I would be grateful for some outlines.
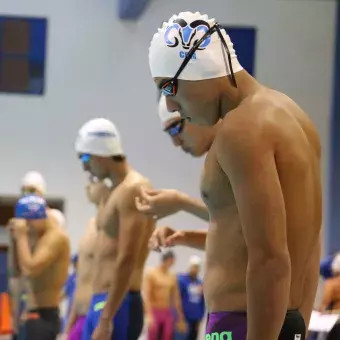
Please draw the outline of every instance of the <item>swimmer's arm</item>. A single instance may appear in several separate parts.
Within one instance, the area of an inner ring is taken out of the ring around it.
[[[209,213],[207,208],[205,204],[201,200],[195,199],[181,192],[179,192],[178,197],[181,209],[182,210],[201,219],[205,221],[209,221]]]
[[[174,278],[174,285],[173,296],[174,306],[176,311],[177,317],[179,322],[183,322],[185,320],[183,311],[182,307],[182,303],[180,291],[176,276]]]
[[[10,243],[8,261],[8,267],[9,277],[15,278],[20,277],[21,272],[17,254],[17,244],[14,238],[12,236],[10,239]]]
[[[183,233],[183,240],[178,242],[178,245],[184,246],[201,250],[205,250],[206,239],[208,231],[206,230],[184,230]]]
[[[76,305],[75,301],[73,301],[72,304],[70,311],[65,328],[64,333],[68,334],[77,320],[77,316]]]
[[[324,290],[321,304],[319,310],[321,313],[325,312],[330,305],[332,301],[333,293],[333,288],[332,279],[327,279],[324,286]]]
[[[268,340],[277,339],[284,321],[286,312],[288,307],[291,272],[290,258],[287,245],[285,204],[275,161],[274,149],[272,139],[274,134],[263,125],[258,129],[252,125],[248,125],[245,119],[239,120],[239,113],[242,118],[243,112],[235,112],[235,115],[229,117],[216,139],[217,155],[218,161],[229,179],[232,187],[240,217],[243,235],[247,246],[248,254],[248,261],[246,281],[247,297],[247,309],[248,331],[247,340]],[[257,117],[251,117],[251,112],[247,112],[248,121]]]
[[[309,264],[308,268],[303,289],[303,299],[301,307],[299,309],[305,321],[306,329],[308,329],[309,324],[314,305],[315,305],[315,300],[316,294],[318,287],[320,275],[319,267],[321,251],[321,238],[320,238],[317,245],[315,250],[312,253],[309,260]]]
[[[141,234],[141,230],[145,230],[145,225],[153,219],[138,211],[135,205],[135,197],[140,193],[140,188],[129,188],[126,193],[122,195],[118,204],[119,224],[119,237],[118,254],[114,266],[112,270],[113,274],[113,279],[111,282],[111,287],[109,291],[107,303],[106,303],[101,316],[101,320],[105,322],[111,322],[129,289],[130,281],[132,276],[143,239],[143,237],[137,237]]]
[[[55,261],[59,258],[60,254],[65,248],[70,249],[70,245],[68,239],[62,235],[49,235],[39,241],[35,249],[34,254],[31,250],[29,246],[29,242],[27,234],[22,234],[17,240],[18,253],[19,261],[25,275],[29,277],[35,277],[39,275]]]
[[[144,311],[147,316],[150,316],[152,311],[151,299],[152,283],[152,275],[149,270],[145,274],[143,281],[143,289],[142,294],[143,292]]]

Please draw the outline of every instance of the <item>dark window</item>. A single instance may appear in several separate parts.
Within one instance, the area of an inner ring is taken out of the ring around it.
[[[44,94],[45,80],[46,35],[47,31],[47,20],[40,18],[32,18],[0,16],[0,92],[4,92],[39,95]]]

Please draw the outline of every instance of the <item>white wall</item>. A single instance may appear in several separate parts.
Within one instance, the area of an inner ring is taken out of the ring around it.
[[[192,159],[173,148],[168,139],[161,131],[156,115],[156,91],[150,76],[148,66],[148,47],[150,39],[162,20],[166,20],[175,12],[183,10],[199,10],[217,18],[222,24],[255,25],[258,29],[257,59],[256,70],[259,80],[290,95],[309,112],[319,128],[324,148],[327,154],[333,57],[333,35],[335,2],[331,1],[215,0],[187,0],[183,6],[177,1],[154,0],[141,20],[136,23],[118,22],[115,15],[115,0],[63,0],[55,1],[33,0],[1,0],[0,5],[0,14],[43,16],[49,18],[47,77],[47,92],[43,98],[12,95],[0,95],[1,120],[0,131],[1,140],[0,149],[2,172],[0,187],[3,194],[16,193],[21,175],[27,170],[39,169],[46,177],[51,195],[64,196],[67,200],[67,214],[70,233],[74,248],[87,220],[95,211],[86,201],[83,190],[85,179],[73,148],[74,140],[81,124],[91,118],[102,115],[113,120],[121,130],[129,160],[137,169],[151,178],[156,187],[169,187],[178,188],[194,196],[199,196],[198,185],[201,161]],[[204,223],[181,213],[165,221],[177,227],[206,227]],[[324,169],[327,160],[325,156]]]

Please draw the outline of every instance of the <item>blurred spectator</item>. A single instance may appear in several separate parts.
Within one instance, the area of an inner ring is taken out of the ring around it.
[[[160,265],[155,268],[148,270],[145,276],[144,287],[144,302],[146,314],[146,324],[148,332],[148,340],[156,340],[160,339],[165,340],[172,340],[174,335],[174,328],[175,323],[173,315],[173,306],[178,317],[177,328],[180,333],[185,333],[186,329],[179,290],[176,275],[169,270],[174,265],[175,257],[171,251],[167,252],[162,254]]]
[[[73,300],[73,298],[76,286],[77,265],[78,263],[78,255],[76,254],[71,258],[72,269],[71,273],[68,278],[65,284],[64,289],[64,298],[66,299],[67,303],[66,315],[64,319],[63,325],[63,329],[65,327],[65,323],[68,318],[72,304]]]
[[[201,267],[201,259],[197,256],[191,256],[189,260],[189,265],[188,272],[183,274],[178,274],[178,280],[181,296],[183,312],[188,326],[188,332],[185,340],[196,340],[198,336],[200,324],[204,316],[205,310],[205,305],[203,293],[203,281],[199,278],[199,274]]]
[[[340,275],[336,273],[336,270],[334,270],[334,259],[327,261],[328,265],[327,264],[328,269],[324,271],[326,277],[335,275],[335,276],[327,279],[325,283],[322,300],[321,304],[318,310],[323,313],[325,312],[334,313],[340,313]],[[326,339],[329,340],[340,340],[340,325],[338,322],[332,329],[328,335]],[[326,268],[326,266],[323,267]]]
[[[53,216],[57,222],[60,226],[62,228],[66,228],[66,222],[64,214],[59,210],[57,209],[50,209],[50,212]]]
[[[330,278],[326,280],[321,304],[319,310],[320,312],[333,311],[340,311],[340,275],[338,275],[333,278]]]
[[[31,171],[26,173],[22,179],[21,184],[21,193],[24,194],[37,194],[41,196],[44,196],[46,192],[46,183],[44,178],[39,172],[35,171]]]
[[[326,257],[321,261],[320,268],[320,275],[325,279],[332,278],[332,277],[340,274],[340,253],[336,253]]]

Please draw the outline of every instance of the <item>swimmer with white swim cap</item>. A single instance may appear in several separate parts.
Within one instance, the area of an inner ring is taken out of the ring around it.
[[[151,40],[149,55],[150,70],[156,84],[166,98],[168,111],[179,111],[182,117],[192,122],[211,126],[222,120],[206,158],[201,183],[202,196],[209,210],[210,220],[206,249],[205,297],[209,313],[206,336],[228,336],[234,340],[263,340],[304,338],[312,310],[318,282],[320,257],[320,235],[322,216],[320,161],[321,148],[318,134],[312,122],[307,115],[295,102],[285,95],[262,85],[242,68],[238,61],[231,39],[215,20],[199,13],[183,12],[173,16],[158,30]]]
[[[36,171],[28,171],[24,176],[21,181],[21,192],[23,195],[28,194],[35,194],[44,197],[46,194],[47,189],[46,182],[43,176],[40,172]],[[60,210],[56,209],[50,209],[52,214],[60,226],[64,228],[66,224],[65,216]]]
[[[42,174],[36,171],[30,171],[26,173],[22,179],[21,184],[21,188],[22,194],[37,194],[43,197],[46,193],[46,182]]]
[[[199,276],[199,274],[202,265],[202,261],[200,257],[195,255],[191,255],[189,259],[188,268],[187,272],[179,274],[177,278],[180,289],[183,309],[188,326],[188,331],[185,340],[197,340],[200,327],[200,325],[204,317],[205,311],[205,304],[203,292],[203,282]]]
[[[68,237],[51,216],[44,199],[40,196],[31,194],[24,196],[17,201],[15,208],[15,218],[11,219],[9,223],[9,227],[16,241],[16,254],[18,258],[19,266],[25,276],[26,289],[27,295],[27,308],[26,321],[19,331],[18,339],[39,339],[56,340],[60,330],[59,308],[60,298],[62,294],[63,287],[67,277],[69,264],[70,252],[70,243]],[[35,235],[34,239],[29,237],[29,234]]]
[[[75,146],[77,152],[82,162],[84,170],[101,180],[110,179],[112,184],[112,188],[108,198],[103,200],[100,204],[96,220],[98,229],[94,267],[93,296],[84,326],[83,340],[98,339],[111,339],[111,335],[118,340],[137,340],[143,328],[143,307],[140,293],[144,266],[148,253],[148,241],[155,227],[155,221],[137,210],[134,202],[142,187],[151,187],[149,180],[136,171],[128,164],[123,148],[119,132],[113,123],[106,119],[98,118],[89,121],[83,125],[79,131]]]
[[[188,153],[194,157],[198,157],[203,156],[210,147],[218,128],[218,122],[214,127],[200,126],[195,125],[183,119],[177,111],[169,112],[166,106],[165,97],[161,96],[159,102],[158,109],[158,113],[163,131],[169,135],[173,143],[177,147],[181,147],[184,152]],[[162,218],[180,211],[184,211],[206,221],[209,221],[209,213],[204,203],[200,200],[195,199],[177,190],[169,189],[161,190],[143,190],[141,194],[141,199],[136,199],[136,204],[139,210],[143,212],[151,215],[158,219]],[[189,240],[188,246],[198,247],[200,249],[204,249],[205,245],[205,235],[199,235],[200,242],[198,246],[196,241],[192,245]],[[162,228],[155,229],[155,235],[161,236]],[[158,248],[155,244],[152,248]],[[193,230],[187,231],[191,234]],[[164,200],[168,204],[163,204]],[[189,235],[187,235],[190,240],[191,238]],[[184,242],[181,238],[180,242]],[[194,237],[196,240],[196,233]]]

